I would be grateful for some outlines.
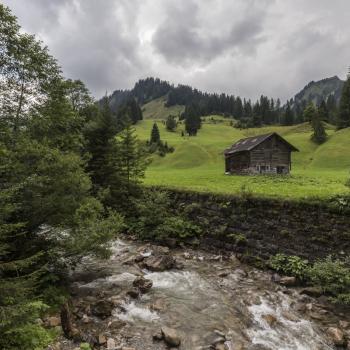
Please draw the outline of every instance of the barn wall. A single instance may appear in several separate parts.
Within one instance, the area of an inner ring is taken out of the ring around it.
[[[275,173],[278,166],[283,166],[285,169],[284,173],[288,173],[290,165],[290,149],[277,137],[275,136],[259,144],[255,149],[251,151],[251,168],[258,172],[256,169],[258,165],[261,166],[269,166],[270,170],[266,172],[271,172]]]
[[[174,208],[183,210],[194,222],[201,227],[203,234],[200,242],[203,246],[237,252],[248,257],[251,256],[266,259],[278,253],[301,256],[311,260],[325,257],[331,254],[343,256],[350,254],[350,206],[341,209],[336,205],[337,201],[317,202],[289,202],[284,200],[253,198],[247,198],[179,191],[170,191],[170,195]]]
[[[241,153],[237,153],[233,154],[226,158],[226,172],[230,172],[239,173],[243,172],[250,167],[250,157],[249,152],[239,152]]]

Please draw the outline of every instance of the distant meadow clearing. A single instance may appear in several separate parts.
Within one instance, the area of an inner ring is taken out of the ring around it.
[[[278,126],[239,130],[229,126],[229,120],[216,116],[206,117],[197,137],[180,136],[184,126],[180,124],[175,132],[167,131],[162,120],[145,119],[136,125],[137,134],[140,140],[148,140],[153,123],[157,122],[162,140],[175,147],[175,151],[163,157],[155,155],[150,166],[148,167],[144,181],[145,185],[182,189],[205,192],[210,192],[230,194],[249,193],[260,196],[294,198],[301,198],[320,197],[325,198],[338,195],[349,194],[349,189],[345,184],[350,175],[350,129],[335,131],[330,125],[327,129],[328,137],[327,142],[321,145],[317,145],[310,141],[311,130],[308,124],[304,124],[285,127]],[[233,143],[241,138],[267,133],[275,130],[301,151],[292,154],[292,168],[291,175],[286,176],[276,175],[245,176],[237,175],[225,175],[223,151]]]

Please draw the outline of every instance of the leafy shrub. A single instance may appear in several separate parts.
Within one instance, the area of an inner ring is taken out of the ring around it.
[[[0,323],[0,329],[2,333],[0,339],[0,348],[6,350],[15,350],[19,349],[26,350],[40,350],[45,348],[55,337],[54,331],[50,331],[44,328],[40,325],[36,323],[36,319],[38,319],[45,310],[47,310],[48,306],[38,301],[31,301],[17,306],[17,309],[15,313],[7,314],[6,308],[0,309],[2,315]]]
[[[341,303],[350,304],[350,267],[349,260],[342,261],[338,259],[334,259],[330,256],[325,259],[317,261],[308,271],[308,277],[313,284],[318,286],[322,288],[324,292],[329,293],[333,296],[332,298],[333,300]]]
[[[284,274],[297,277],[298,279],[303,280],[307,277],[307,273],[309,265],[308,266],[308,261],[301,258],[297,256],[290,256],[283,254],[277,254],[269,259],[268,265],[273,269]]]
[[[173,210],[171,210],[169,197],[165,191],[148,190],[141,199],[137,200],[135,205],[136,209],[135,215],[131,218],[129,218],[129,223],[130,231],[137,234],[142,238],[151,239],[164,239],[168,237],[184,239],[185,238],[196,236],[200,233],[199,227],[177,213]]]
[[[239,233],[232,233],[227,236],[227,237],[231,238],[237,245],[243,245],[247,243],[247,239],[243,234]]]
[[[80,345],[80,349],[83,350],[91,350],[91,348],[89,344],[87,343],[81,343]]]

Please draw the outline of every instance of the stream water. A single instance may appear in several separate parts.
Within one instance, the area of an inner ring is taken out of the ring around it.
[[[113,256],[107,262],[85,261],[80,270],[76,272],[75,285],[80,295],[88,295],[95,291],[105,293],[106,297],[120,296],[123,290],[129,288],[136,276],[142,274],[146,278],[152,280],[153,286],[149,292],[136,299],[124,298],[113,311],[111,318],[104,322],[107,330],[107,322],[118,320],[126,322],[126,326],[122,331],[124,345],[131,346],[138,350],[155,349],[166,349],[164,342],[153,342],[152,335],[165,325],[176,329],[182,338],[181,349],[209,349],[220,333],[226,336],[226,349],[231,350],[256,349],[287,350],[328,350],[333,349],[316,324],[298,312],[297,306],[300,301],[300,295],[270,282],[270,274],[242,265],[236,259],[225,259],[205,252],[176,250],[174,254],[177,260],[183,263],[184,269],[159,272],[152,272],[138,268],[135,264],[129,262],[140,250],[141,244],[133,242],[117,241],[113,244]],[[84,281],[78,275],[87,270],[95,277]],[[151,254],[152,246],[143,250],[144,255]],[[117,336],[111,331],[106,331],[110,337]]]

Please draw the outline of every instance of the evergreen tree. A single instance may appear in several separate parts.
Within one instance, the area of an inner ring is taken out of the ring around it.
[[[306,107],[304,110],[303,114],[303,118],[305,122],[309,122],[311,123],[315,118],[315,116],[317,113],[316,109],[313,103],[314,102],[310,102]]]
[[[150,142],[150,144],[159,144],[161,140],[160,138],[160,134],[159,129],[157,125],[157,123],[154,123],[151,131]]]
[[[294,115],[290,105],[290,103],[288,100],[284,116],[284,125],[293,125],[294,121]]]
[[[99,188],[104,188],[108,187],[109,176],[114,172],[113,166],[111,169],[108,159],[115,151],[114,139],[118,130],[116,121],[110,109],[107,97],[105,97],[103,101],[103,105],[101,109],[97,111],[95,117],[86,128],[85,133],[87,140],[86,148],[90,156],[87,167],[87,169],[91,175],[92,181],[97,192]]]
[[[318,108],[318,112],[319,118],[321,121],[329,121],[329,112],[325,101],[323,100],[322,100]]]
[[[338,114],[337,123],[337,128],[340,129],[350,127],[350,74],[349,72],[347,79],[344,84],[340,101]]]
[[[169,131],[173,131],[175,130],[177,125],[176,118],[174,116],[170,115],[167,117],[166,124],[166,129]]]
[[[320,116],[318,112],[315,112],[311,121],[311,125],[313,130],[313,133],[311,137],[312,141],[313,141],[318,144],[321,144],[325,142],[327,138],[327,135]]]
[[[144,175],[147,163],[145,152],[142,146],[138,140],[135,134],[135,129],[131,126],[131,122],[117,136],[119,170],[122,176],[126,179],[128,194],[135,194],[135,189],[139,183],[140,179],[145,176]]]

